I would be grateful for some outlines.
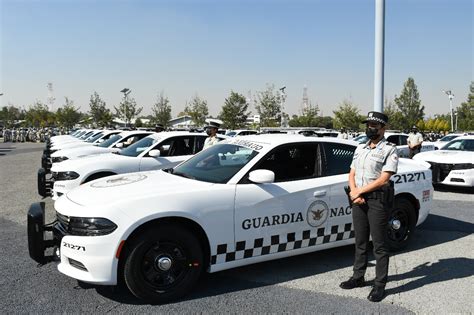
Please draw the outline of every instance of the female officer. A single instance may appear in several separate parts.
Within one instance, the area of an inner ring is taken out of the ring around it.
[[[350,197],[353,203],[352,215],[355,233],[355,258],[352,277],[348,280],[341,283],[340,287],[344,289],[351,289],[365,285],[364,277],[367,266],[369,236],[372,237],[374,255],[376,260],[376,276],[373,287],[368,297],[369,301],[380,302],[385,297],[385,287],[388,275],[389,254],[386,242],[388,221],[390,211],[386,198],[387,186],[392,175],[397,172],[398,162],[398,153],[395,145],[387,142],[383,135],[389,118],[383,113],[373,111],[368,113],[368,118],[362,122],[367,124],[366,133],[369,139],[367,143],[359,145],[354,154],[349,177]]]

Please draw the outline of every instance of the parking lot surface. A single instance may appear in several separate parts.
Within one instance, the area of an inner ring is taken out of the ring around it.
[[[370,290],[369,286],[348,291],[340,289],[338,284],[351,275],[353,259],[353,246],[348,246],[234,269],[204,276],[192,294],[179,301],[164,305],[150,305],[136,299],[124,290],[85,284],[60,274],[53,263],[40,267],[28,257],[26,234],[26,214],[30,204],[41,200],[36,188],[36,175],[44,144],[22,143],[0,143],[0,297],[0,310],[7,313],[46,312],[155,312],[206,313],[217,312],[246,313],[250,312],[277,313],[287,312],[308,313],[474,313],[474,235],[474,197],[472,190],[440,188],[435,191],[432,211],[426,222],[417,228],[412,242],[407,249],[391,256],[386,298],[380,303],[370,303],[366,298]],[[47,204],[49,217],[53,219],[52,202],[49,198],[44,200]],[[374,260],[365,278],[371,280],[374,276]]]

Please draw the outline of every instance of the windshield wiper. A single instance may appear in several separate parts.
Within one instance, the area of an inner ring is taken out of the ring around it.
[[[195,179],[196,178],[188,174],[180,172],[173,172],[172,174],[187,178],[191,179]]]

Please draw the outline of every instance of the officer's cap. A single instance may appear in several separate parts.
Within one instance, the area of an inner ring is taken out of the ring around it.
[[[205,128],[216,128],[218,129],[220,127],[221,123],[220,121],[212,119],[208,119],[207,121],[206,119],[207,125],[206,124]]]
[[[374,111],[369,111],[367,118],[361,123],[373,122],[380,123],[384,125],[387,125],[388,121],[388,116],[382,113]]]

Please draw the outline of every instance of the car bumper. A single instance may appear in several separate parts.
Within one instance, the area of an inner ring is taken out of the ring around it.
[[[38,194],[44,198],[51,195],[54,182],[53,178],[50,176],[44,168],[40,168],[37,173],[37,184]]]
[[[27,218],[28,249],[31,258],[40,264],[44,264],[52,261],[59,260],[58,269],[60,272],[75,279],[94,284],[109,285],[113,285],[117,284],[117,271],[118,261],[116,255],[120,242],[117,238],[116,233],[102,236],[77,236],[69,235],[60,224],[57,220],[50,224],[45,224],[45,203],[34,203],[29,207]],[[49,256],[45,254],[51,247],[53,250],[53,254]],[[49,232],[52,236],[46,237]]]
[[[441,184],[446,185],[464,187],[474,187],[474,169],[468,169],[464,170],[453,170],[449,172],[449,173],[443,181],[437,182],[437,184]]]

